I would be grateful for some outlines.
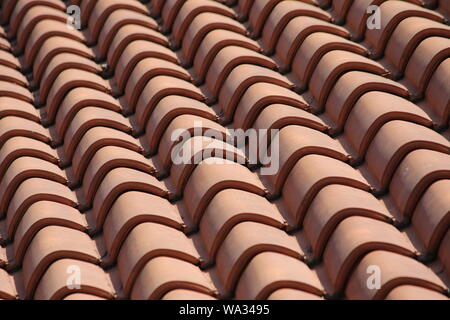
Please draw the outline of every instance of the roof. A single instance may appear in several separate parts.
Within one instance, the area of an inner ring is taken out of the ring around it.
[[[1,12],[0,58],[0,299],[448,299],[450,268],[450,26],[450,2],[445,0],[384,1],[380,0],[314,0],[292,1],[268,0],[154,0],[150,1],[118,0],[3,0]],[[236,128],[247,134],[243,149],[236,145]],[[188,155],[187,161],[175,161],[179,155]],[[261,152],[251,160],[253,146]],[[189,133],[187,139],[174,133]],[[201,161],[190,161],[201,154]]]

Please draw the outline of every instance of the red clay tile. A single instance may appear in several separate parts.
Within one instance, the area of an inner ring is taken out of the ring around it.
[[[112,70],[115,70],[116,85],[120,93],[125,88],[127,81],[131,73],[139,62],[143,59],[148,58],[154,58],[163,59],[176,64],[180,64],[177,57],[170,49],[159,44],[143,40],[136,40],[129,43],[123,51],[115,64],[109,63],[108,67]]]
[[[26,180],[32,178],[41,178],[58,182],[62,184],[67,184],[67,179],[65,173],[57,165],[38,158],[30,157],[20,157],[11,163],[1,179],[0,188],[1,193],[0,208],[0,212],[3,212],[7,209],[13,195],[21,183]]]
[[[48,130],[44,128],[39,124],[33,121],[26,119],[14,116],[7,116],[7,117],[0,119],[0,149],[11,137],[26,137],[38,140],[46,143],[50,143],[51,139]]]
[[[39,114],[32,104],[25,102],[22,100],[17,99],[6,96],[0,96],[0,119],[9,116],[20,117],[37,122],[41,121],[40,120]]]
[[[263,197],[257,195],[249,192],[233,189],[226,189],[216,194],[206,209],[204,214],[200,221],[199,228],[203,242],[207,250],[209,259],[206,263],[214,261],[218,249],[232,229],[238,224],[245,221],[250,221],[268,225],[278,228],[282,228],[285,222],[278,210]]]
[[[450,200],[450,196],[446,190],[449,190],[450,180],[439,180],[430,185],[421,198],[417,205],[412,217],[412,224],[424,245],[427,254],[432,254],[436,252],[450,225],[450,211],[448,211]]]
[[[272,70],[258,66],[247,64],[243,64],[234,68],[232,72],[229,74],[222,87],[219,94],[218,103],[224,113],[223,118],[224,123],[233,120],[233,115],[240,100],[250,86],[258,82],[262,82],[271,83],[286,88],[293,88],[293,85],[287,78]]]
[[[111,280],[105,272],[97,265],[84,261],[72,259],[60,259],[50,265],[38,284],[32,298],[39,300],[58,300],[68,296],[77,292],[97,296],[106,299],[111,299],[115,298],[116,294],[112,286]],[[79,270],[82,275],[80,278],[80,289],[68,288],[67,283],[68,272],[73,272],[79,268]]]
[[[257,120],[247,126],[247,125],[239,126],[245,129],[252,127],[255,129],[263,129],[267,130],[267,133],[260,133],[261,143],[266,136],[268,143],[273,139],[269,134],[272,130],[280,130],[285,127],[294,125],[306,127],[319,131],[324,132],[328,130],[328,126],[318,117],[306,111],[290,105],[277,103],[266,106],[257,116]]]
[[[376,28],[367,30],[365,35],[368,43],[371,48],[371,57],[375,59],[382,57],[386,49],[386,54],[388,54],[388,44],[391,38],[395,38],[397,32],[401,32],[402,28],[408,28],[409,23],[422,23],[419,29],[426,29],[427,25],[426,21],[434,20],[439,22],[443,22],[443,16],[436,12],[431,10],[425,9],[415,5],[407,3],[403,1],[399,2],[395,1],[386,1],[379,6],[381,18],[381,29]],[[402,56],[404,54],[400,43],[396,43],[396,48]],[[422,17],[423,19],[404,20],[411,17]],[[400,41],[404,41],[407,39],[400,39]],[[407,24],[405,23],[411,21]]]
[[[361,261],[355,269],[354,274],[350,278],[346,290],[346,295],[353,299],[365,299],[363,300],[373,299],[373,300],[386,298],[393,289],[401,285],[414,285],[441,293],[445,295],[446,288],[440,279],[427,267],[415,260],[397,253],[377,250],[366,255]],[[381,278],[381,289],[370,289],[366,287],[367,273],[367,268],[372,265],[378,266],[381,270],[383,276]]]
[[[279,0],[262,0],[260,1],[253,1],[249,15],[249,26],[251,30],[251,36],[254,38],[259,38],[261,34],[263,28],[270,14],[275,7],[279,3],[283,1]]]
[[[66,69],[58,75],[47,96],[40,96],[41,103],[47,103],[45,107],[47,114],[56,113],[59,106],[68,92],[73,89],[82,86],[105,92],[109,92],[110,90],[108,83],[99,76],[95,74],[83,70],[71,69]]]
[[[280,67],[281,71],[285,72],[291,69],[293,59],[297,51],[308,36],[313,33],[318,32],[324,32],[337,35],[343,37],[349,37],[349,34],[347,30],[341,27],[316,18],[306,16],[294,17],[286,26],[277,41],[275,52],[277,57],[280,61]]]
[[[373,9],[371,13],[368,12],[368,7],[374,5],[378,7],[388,0],[361,0],[359,1],[343,0],[341,1],[336,1],[345,7],[342,8],[343,11],[337,14],[342,14],[345,16],[337,18],[337,22],[346,22],[345,28],[346,27],[351,30],[352,36],[352,40],[360,42],[363,38],[368,26],[367,22],[371,14],[374,14]]]
[[[13,83],[21,86],[26,87],[28,86],[28,82],[24,75],[20,72],[18,70],[12,69],[12,68],[0,65],[0,80],[3,81]]]
[[[43,5],[48,7],[55,8],[61,11],[65,11],[66,9],[64,4],[57,0],[33,0],[29,1],[21,0],[5,0],[2,6],[2,12],[3,10],[2,19],[2,23],[8,23],[13,16],[14,15],[18,16],[22,16],[34,6]]]
[[[184,0],[166,0],[163,6],[162,5],[161,20],[162,24],[161,31],[164,33],[168,33],[173,30],[172,29],[173,23],[179,11],[185,2]]]
[[[31,205],[25,213],[18,225],[8,225],[8,230],[7,231],[9,239],[14,239],[14,257],[15,263],[22,261],[28,247],[33,239],[40,230],[50,226],[58,226],[75,229],[83,232],[87,230],[87,223],[85,218],[79,211],[72,207],[60,203],[49,201],[40,201]]]
[[[289,236],[283,231],[263,224],[252,222],[242,222],[233,228],[222,243],[218,251],[216,262],[218,275],[224,288],[224,295],[227,296],[234,290],[247,266],[256,255],[266,251],[277,252],[298,259],[302,259],[304,254],[294,236]]]
[[[215,13],[204,12],[197,15],[189,26],[183,38],[181,46],[183,57],[183,62],[187,65],[191,65],[199,47],[206,34],[216,29],[223,29],[246,35],[246,30],[240,23],[228,17]]]
[[[132,229],[141,224],[146,222],[157,223],[180,230],[185,226],[175,206],[165,199],[158,196],[147,193],[136,191],[131,191],[123,194],[117,198],[107,215],[104,224],[104,231],[103,235],[105,243],[108,249],[108,259],[115,260],[121,246]]]
[[[274,174],[266,176],[272,184],[275,194],[279,194],[292,169],[300,159],[310,154],[322,155],[334,158],[345,162],[348,160],[348,156],[342,146],[327,135],[311,128],[294,125],[283,127],[278,133],[279,143],[279,155],[278,160],[280,169]]]
[[[329,5],[331,5],[330,9],[334,17],[335,22],[341,24],[342,24],[346,21],[346,17],[352,5],[358,5],[358,2],[354,2],[350,0],[336,0],[332,1],[328,0],[323,1],[325,2]],[[366,9],[368,7],[367,3],[371,4],[370,3],[374,0],[363,0],[359,1],[362,2]]]
[[[194,225],[197,225],[203,215],[206,208],[217,193],[225,189],[237,189],[255,193],[256,194],[263,195],[267,192],[259,179],[245,167],[228,160],[215,158],[208,158],[199,163],[190,177],[185,188],[183,201],[190,217]]]
[[[138,40],[142,40],[159,44],[164,46],[168,46],[169,42],[167,38],[158,32],[154,30],[140,25],[129,24],[121,27],[116,33],[108,51],[107,60],[109,68],[114,69],[118,62],[121,55],[128,46],[133,42]]]
[[[252,64],[268,68],[273,70],[277,70],[276,64],[270,59],[261,54],[245,48],[241,48],[237,46],[227,46],[218,52],[208,69],[206,76],[206,84],[213,97],[216,98],[227,77],[228,77],[235,67],[242,64]]]
[[[450,272],[447,189],[449,178],[449,113],[447,29],[448,5],[436,0],[307,0],[295,1],[261,0],[134,1],[84,0],[3,0],[0,18],[0,188],[8,199],[0,202],[1,230],[0,265],[11,274],[0,271],[0,299],[302,299],[447,299]],[[258,131],[259,144],[249,139],[242,149],[231,129],[281,130],[279,173],[267,177],[264,156],[268,144],[275,146],[274,134]],[[368,265],[377,264],[382,270],[382,289],[368,290]],[[80,6],[82,30],[67,29],[68,5]],[[381,6],[381,30],[370,30],[368,6]],[[81,286],[70,290],[66,281],[81,271]],[[173,140],[176,130],[186,130],[191,136]],[[255,164],[249,156],[254,150],[259,152]],[[389,192],[378,200],[382,187]]]
[[[117,112],[121,112],[121,107],[117,101],[107,93],[89,88],[85,87],[76,87],[67,93],[59,106],[58,110],[53,110],[53,112],[45,114],[46,118],[46,122],[51,123],[55,122],[57,137],[63,137],[72,120],[81,109],[91,106],[93,106]]]
[[[286,288],[295,289],[314,294],[320,296],[324,294],[324,290],[317,276],[302,262],[289,256],[273,252],[264,252],[254,257],[248,265],[239,280],[236,290],[236,299],[255,300],[267,299],[272,293],[278,289]]]
[[[389,93],[378,91],[370,91],[360,97],[354,106],[349,115],[344,128],[344,133],[351,146],[352,152],[352,157],[354,162],[360,162],[364,157],[370,144],[383,125],[388,122],[394,120],[401,120],[419,124],[427,127],[431,127],[433,123],[429,116],[418,106],[405,99]]]
[[[152,161],[145,158],[140,154],[129,149],[112,146],[108,146],[102,148],[97,151],[90,161],[83,178],[84,192],[85,199],[87,202],[91,202],[102,180],[109,171],[117,167],[125,167],[139,170],[151,174],[155,172]]]
[[[322,32],[314,32],[306,38],[295,55],[292,64],[292,72],[299,82],[297,85],[300,90],[306,90],[314,71],[322,57],[329,52],[333,50],[344,50],[365,56],[369,53],[363,46],[336,35]]]
[[[404,157],[413,150],[420,149],[428,149],[450,154],[450,142],[439,134],[428,128],[410,122],[394,120],[387,123],[382,126],[372,141],[367,151],[365,159],[369,170],[373,175],[376,181],[375,190],[382,192],[387,188],[396,169]],[[385,143],[389,140],[389,144]]]
[[[301,225],[307,210],[317,193],[324,187],[331,184],[339,184],[346,185],[364,190],[369,191],[370,187],[360,173],[347,164],[339,160],[325,156],[314,154],[304,156],[300,159],[290,172],[282,189],[282,196],[289,211],[291,216],[294,220],[296,225]]]
[[[325,54],[320,60],[311,75],[309,83],[310,92],[318,105],[318,108],[323,108],[329,96],[331,91],[339,78],[345,73],[349,71],[362,71],[383,76],[389,75],[389,71],[380,64],[360,55],[348,51],[338,50],[334,50]]]
[[[201,0],[195,1],[185,1],[182,6],[175,19],[173,25],[173,43],[176,47],[180,46],[187,31],[189,27],[196,17],[200,14],[204,12],[219,14],[227,17],[234,18],[236,16],[233,10],[219,3],[213,1]]]
[[[350,71],[339,78],[329,95],[325,107],[326,114],[334,124],[331,131],[334,134],[340,133],[342,130],[347,120],[348,116],[358,99],[364,94],[371,91],[380,91],[394,94],[405,98],[409,98],[409,92],[406,87],[398,83],[380,76],[360,71]]]
[[[23,50],[32,31],[38,22],[42,20],[49,19],[66,23],[68,17],[64,11],[47,6],[35,6],[29,9],[21,20],[16,17],[11,17],[17,22],[10,25],[10,33],[17,36],[17,48],[21,51]],[[21,2],[26,3],[26,0]]]
[[[52,201],[74,207],[78,205],[75,195],[67,186],[47,179],[36,178],[32,178],[24,181],[17,189],[9,205],[6,217],[6,224],[8,228],[17,226],[20,221],[27,211],[30,206],[39,201]]]
[[[448,298],[444,295],[435,291],[422,287],[414,285],[400,285],[391,290],[387,296],[386,294],[385,300],[448,300]]]
[[[130,113],[135,111],[136,127],[136,133],[142,133],[146,123],[160,100],[169,95],[177,95],[204,101],[205,97],[199,89],[189,82],[170,76],[161,75],[153,78],[146,84],[139,96],[139,98],[136,102],[136,105],[129,105],[128,109],[125,109],[126,113]]]
[[[72,53],[85,58],[92,59],[94,55],[91,49],[87,48],[84,44],[78,41],[61,36],[52,36],[44,41],[38,53],[34,58],[33,71],[33,77],[36,83],[36,84],[40,83],[42,76],[51,60],[57,55],[61,53]],[[73,64],[77,62],[72,61]]]
[[[80,7],[81,19],[81,25],[83,28],[87,25],[90,15],[92,12],[96,4],[96,1],[94,0],[75,0],[81,2],[76,4],[77,5]]]
[[[121,131],[110,128],[102,127],[95,127],[88,130],[75,148],[66,150],[66,162],[70,162],[72,159],[72,165],[73,173],[76,179],[81,179],[89,163],[96,151],[105,146],[117,146],[138,152],[142,152],[142,148],[138,143],[138,141],[131,136]]]
[[[158,257],[149,261],[141,271],[130,294],[131,299],[138,299],[136,300],[148,299],[153,300],[160,299],[169,292],[176,289],[184,289],[199,292],[208,295],[214,295],[215,291],[209,279],[202,273],[198,267],[185,261],[169,257]]]
[[[412,258],[416,253],[414,248],[402,234],[396,228],[389,224],[369,218],[353,216],[342,221],[336,228],[327,243],[323,256],[323,260],[332,283],[333,287],[332,294],[336,294],[344,290],[345,284],[353,279],[350,275],[358,260],[364,257],[368,252],[376,250],[385,250],[401,254]],[[367,279],[367,272],[365,274]]]
[[[0,150],[0,176],[3,177],[8,168],[15,160],[21,157],[31,157],[38,158],[50,163],[57,164],[59,163],[59,159],[56,150],[52,149],[49,145],[37,140],[25,137],[16,136],[11,138],[6,141]]]
[[[272,54],[277,41],[286,25],[294,18],[300,16],[308,16],[327,21],[331,21],[331,17],[329,13],[309,4],[296,1],[282,1],[277,3],[268,16],[266,21],[262,29],[262,43],[266,54]],[[255,15],[253,19],[257,19]],[[254,14],[256,15],[256,9]]]
[[[15,83],[12,83],[8,81],[4,81],[0,80],[0,97],[9,97],[21,100],[29,103],[33,103],[33,97],[31,94],[27,89],[22,86]],[[12,68],[11,71],[13,70]]]
[[[0,65],[2,65],[18,70],[20,69],[20,64],[19,60],[15,57],[9,52],[1,50],[0,51]]]
[[[186,261],[196,265],[200,262],[198,253],[190,240],[181,231],[160,224],[152,223],[142,223],[131,230],[121,247],[117,259],[118,267],[124,288],[125,294],[129,294],[134,285],[139,274],[146,264],[157,257],[164,256]]]
[[[2,38],[0,38],[0,49],[3,50],[7,51],[11,51],[11,45],[6,39]]]
[[[447,58],[450,56],[450,39],[439,37],[430,37],[421,42],[416,48],[407,65],[405,72],[405,77],[412,86],[414,91],[416,92],[415,96],[418,98],[422,98],[431,78],[440,64]]]
[[[49,226],[39,231],[31,242],[24,257],[23,264],[23,270],[26,295],[32,297],[39,281],[49,266],[58,259],[70,258],[84,261],[92,263],[98,263],[100,258],[99,254],[95,246],[87,234],[73,229],[56,226]]]
[[[41,98],[47,97],[55,82],[59,75],[64,71],[68,69],[81,70],[87,71],[94,74],[99,74],[103,70],[96,63],[89,59],[84,57],[81,57],[75,54],[69,53],[62,53],[55,56],[49,63],[46,70],[38,80],[40,84],[39,92]]]
[[[420,149],[411,152],[405,157],[397,168],[392,179],[389,187],[393,200],[403,219],[409,219],[415,208],[419,200],[420,195],[434,182],[440,179],[448,179],[450,175],[450,155],[436,151]]]
[[[105,23],[110,16],[116,11],[120,9],[125,9],[134,11],[143,14],[147,14],[148,12],[147,8],[144,5],[137,1],[118,0],[113,2],[106,0],[97,0],[99,1],[94,1],[95,5],[93,9],[89,15],[88,24],[92,42],[96,42],[98,38],[101,28],[105,26],[107,27],[109,26]]]
[[[151,175],[143,172],[128,168],[115,168],[106,175],[102,181],[95,195],[92,208],[92,214],[95,221],[95,231],[100,230],[102,227],[107,214],[118,197],[122,194],[128,191],[139,191],[146,192],[157,195],[161,197],[169,197],[169,192],[163,184]]]
[[[157,30],[158,29],[158,25],[156,21],[142,13],[126,9],[120,9],[116,10],[110,14],[102,27],[100,32],[98,36],[98,46],[97,44],[99,58],[105,58],[107,54],[115,35],[121,27],[128,24],[139,25],[149,28]],[[95,42],[95,36],[93,36],[91,40]]]
[[[236,2],[238,3],[238,7],[239,17],[241,20],[246,20],[253,4],[254,4],[254,1],[250,0],[228,0],[231,1],[229,2],[234,1],[234,3],[230,3],[227,5],[235,4]]]
[[[311,246],[313,255],[312,259],[320,259],[327,244],[332,234],[342,220],[352,216],[360,216],[387,222],[392,222],[393,218],[385,205],[368,192],[358,189],[343,185],[333,184],[325,187],[316,195],[309,208],[303,223],[305,234]]]
[[[431,78],[427,89],[425,95],[426,101],[436,115],[438,119],[438,125],[446,125],[450,119],[450,106],[449,102],[450,98],[450,92],[449,87],[446,83],[446,80],[450,74],[450,59],[445,59],[436,70]]]
[[[148,121],[145,129],[149,147],[149,153],[154,154],[157,150],[164,133],[173,121],[175,119],[180,116],[184,116],[184,118],[189,115],[197,116],[212,121],[216,121],[217,117],[212,110],[204,103],[191,98],[177,95],[170,95],[161,99],[157,104]]]
[[[450,27],[438,22],[426,18],[418,17],[409,17],[401,22],[395,30],[388,43],[385,51],[386,61],[392,65],[393,73],[400,75],[404,73],[406,66],[414,51],[414,50],[425,38],[433,36],[450,37]]]
[[[196,79],[199,84],[204,82],[207,73],[210,66],[219,51],[228,46],[240,47],[251,50],[255,52],[259,52],[260,48],[257,42],[241,34],[227,30],[221,29],[217,29],[209,32],[203,39],[198,49],[194,59],[193,65],[196,75]]]
[[[75,40],[82,43],[85,41],[84,37],[80,31],[68,28],[66,24],[60,21],[51,20],[45,19],[36,24],[27,41],[25,47],[24,56],[25,62],[30,66],[34,60],[43,46],[44,42],[48,39],[55,37],[62,37]]]
[[[66,143],[64,147],[67,150],[74,148],[80,141],[85,133],[90,129],[97,126],[108,127],[128,133],[132,131],[131,125],[128,120],[120,114],[107,109],[95,107],[85,107],[76,113],[67,129],[62,128],[60,131],[59,142],[63,138]]]
[[[10,300],[14,300],[18,298],[18,294],[17,294],[15,286],[13,277],[10,276],[5,270],[1,269],[0,270],[0,299]]]
[[[217,139],[213,137],[195,136],[183,143],[179,149],[172,149],[172,153],[171,160],[167,160],[166,168],[170,171],[170,180],[175,188],[175,196],[181,196],[184,188],[187,183],[199,160],[203,160],[212,157],[225,159],[242,164],[248,164],[248,159],[243,151],[235,147],[230,143],[224,142],[222,138]],[[178,156],[180,159],[174,158]]]
[[[230,120],[234,117],[233,126],[236,128],[241,128],[245,130],[249,128],[253,125],[260,113],[264,111],[270,104],[282,104],[292,106],[291,109],[295,109],[300,113],[308,113],[299,109],[309,110],[309,106],[303,97],[288,89],[272,83],[264,82],[257,82],[254,84],[250,85],[240,99],[236,107],[234,115],[229,116],[225,114],[222,121]]]
[[[191,76],[182,67],[174,63],[162,59],[154,58],[145,58],[138,62],[127,80],[127,83],[125,87],[125,96],[130,106],[135,106],[144,88],[148,83],[152,79],[159,76],[175,77],[187,81],[191,81]]]
[[[157,17],[161,15],[162,10],[166,2],[169,2],[165,0],[153,0],[155,1],[151,1],[149,5],[151,12],[152,15]]]

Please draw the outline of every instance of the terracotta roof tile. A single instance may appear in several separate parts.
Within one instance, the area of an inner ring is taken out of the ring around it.
[[[12,15],[11,20],[15,22],[10,24],[10,29],[9,31],[11,35],[18,35],[17,40],[17,47],[19,50],[23,50],[32,31],[39,22],[43,20],[49,19],[62,22],[66,22],[67,18],[65,13],[58,9],[53,8],[49,6],[44,6],[38,5],[30,8],[23,17],[22,19],[19,18],[20,12],[17,12],[17,16]],[[26,1],[20,1],[19,4],[26,4]],[[20,7],[17,5],[16,9]]]
[[[280,288],[285,288],[284,283],[288,282],[290,288],[300,290],[306,293],[311,293],[319,296],[323,295],[324,291],[317,276],[302,262],[293,258],[282,254],[271,252],[265,252],[259,254],[252,259],[241,276],[236,292],[236,299],[266,299],[275,291]]]
[[[165,46],[168,46],[169,43],[167,38],[158,32],[152,29],[150,29],[144,26],[132,24],[128,24],[121,27],[117,32],[112,42],[108,51],[107,57],[107,61],[110,68],[114,68],[119,60],[121,54],[125,49],[129,45],[133,42],[137,40],[144,40]]]
[[[439,245],[444,237],[446,230],[448,230],[450,222],[449,213],[447,209],[447,204],[450,200],[449,195],[445,192],[446,191],[450,182],[447,178],[447,180],[439,180],[431,185],[426,191],[418,203],[412,217],[412,224],[420,238],[424,244],[426,249],[425,253],[429,255],[435,254]]]
[[[450,103],[449,105],[450,91],[447,86],[444,79],[450,74],[450,59],[447,59],[441,63],[434,73],[430,80],[429,84],[425,93],[426,103],[428,106],[437,117],[437,121],[440,126],[444,125],[445,126],[450,118]]]
[[[169,292],[175,289],[181,289],[190,290],[209,295],[214,295],[216,291],[208,278],[198,267],[188,262],[170,257],[163,256],[152,259],[144,266],[137,279],[130,295],[131,299],[160,299]]]
[[[251,39],[241,34],[227,30],[221,29],[217,29],[208,33],[201,42],[194,59],[193,65],[196,75],[196,79],[199,84],[204,82],[208,69],[218,52],[225,48],[232,45],[236,47],[245,48],[257,52],[261,50],[257,43]]]
[[[419,262],[409,257],[401,255],[397,253],[386,251],[376,250],[366,255],[361,261],[355,269],[346,289],[346,293],[350,298],[357,299],[383,299],[396,287],[403,285],[415,285],[435,291],[435,292],[445,294],[445,286],[442,282],[430,269]],[[385,275],[381,280],[381,288],[376,290],[371,290],[364,286],[362,282],[358,281],[359,277],[366,279],[366,270],[369,265],[377,265]]]
[[[450,40],[442,37],[430,37],[421,42],[419,46],[415,50],[408,63],[405,72],[405,77],[414,89],[416,93],[416,98],[423,98],[423,94],[429,83],[431,78],[440,64],[450,55],[449,48]]]
[[[304,254],[294,236],[290,236],[281,230],[268,225],[252,222],[242,222],[234,227],[229,233],[222,243],[217,253],[216,261],[218,274],[224,289],[223,295],[228,296],[235,288],[242,274],[254,256],[260,253],[267,251],[281,253],[282,255],[291,256],[298,259],[302,259]]]
[[[416,47],[426,38],[432,36],[450,37],[450,27],[436,21],[420,17],[409,17],[401,22],[395,30],[387,44],[385,52],[387,63],[391,64],[392,66],[393,73],[398,76],[404,73],[407,63],[411,57]]]
[[[328,241],[323,254],[323,260],[332,284],[331,294],[338,294],[342,290],[347,282],[355,263],[370,251],[377,250],[385,250],[395,252],[412,258],[416,253],[414,248],[406,238],[392,225],[366,217],[361,217],[353,216],[344,220],[338,225]],[[432,272],[431,274],[437,278]]]
[[[323,300],[332,299],[447,299],[450,282],[450,206],[448,194],[450,175],[450,100],[449,1],[425,0],[310,0],[292,1],[270,0],[169,0],[165,1],[107,0],[3,0],[0,18],[0,273],[0,299],[185,299],[200,300],[223,299]],[[67,27],[69,5],[80,6],[81,29]],[[367,26],[370,5],[380,6],[381,27],[376,29]],[[368,270],[382,273],[380,287],[373,291],[368,285]],[[249,133],[241,146],[235,130],[258,130]]]
[[[331,16],[329,13],[311,5],[306,3],[294,1],[279,1],[272,10],[267,18],[266,22],[262,31],[262,40],[264,45],[265,53],[269,54],[273,53],[273,50],[278,39],[283,30],[289,22],[289,21],[298,16],[311,16],[326,21],[331,21]],[[256,10],[255,12],[255,19],[256,17]]]
[[[87,294],[106,299],[111,299],[115,298],[116,294],[112,285],[110,277],[98,266],[89,262],[76,259],[67,258],[65,259],[60,259],[50,265],[41,279],[32,297],[38,300],[59,300],[77,292]],[[68,287],[67,282],[67,276],[68,272],[73,273],[75,269],[83,275],[80,279],[80,284],[73,283],[72,287]]]

